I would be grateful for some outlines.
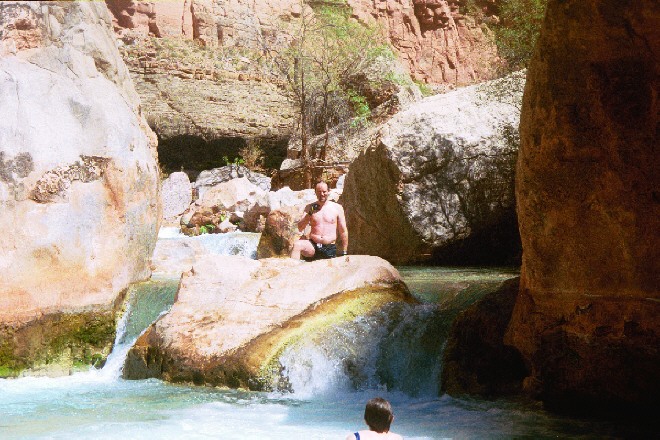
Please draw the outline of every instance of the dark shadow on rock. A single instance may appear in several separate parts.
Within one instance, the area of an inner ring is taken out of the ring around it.
[[[519,288],[519,277],[504,282],[498,290],[488,295],[458,315],[452,326],[443,356],[443,366],[441,376],[441,390],[453,396],[476,395],[486,398],[491,398],[522,393],[522,380],[530,374],[519,352],[512,347],[504,345],[503,338],[509,323]]]
[[[459,265],[482,266],[520,266],[521,262],[522,249],[515,207],[510,207],[496,222],[473,231],[468,237],[454,241],[442,247],[434,249],[429,263],[435,265]]]

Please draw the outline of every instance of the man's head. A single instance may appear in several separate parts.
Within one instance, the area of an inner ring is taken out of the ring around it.
[[[320,182],[315,185],[315,193],[319,202],[322,204],[326,202],[328,199],[329,193],[329,189],[327,183],[323,181]]]
[[[379,433],[388,432],[393,418],[392,408],[389,402],[382,398],[373,398],[367,402],[364,415],[365,421],[371,430]]]

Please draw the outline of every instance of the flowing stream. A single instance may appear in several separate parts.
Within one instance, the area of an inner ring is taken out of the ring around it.
[[[0,439],[343,439],[348,433],[365,428],[362,418],[365,402],[373,396],[383,396],[392,402],[395,412],[393,430],[408,439],[444,439],[575,438],[592,439],[640,437],[645,434],[641,428],[604,421],[587,421],[557,416],[544,412],[538,405],[521,402],[456,399],[438,394],[442,346],[456,313],[481,297],[484,292],[515,275],[515,271],[499,269],[455,269],[436,267],[401,267],[400,272],[414,294],[423,304],[414,306],[391,305],[380,312],[332,329],[285,352],[281,358],[284,380],[291,391],[270,393],[168,384],[158,380],[127,381],[120,378],[122,364],[127,351],[141,332],[173,303],[178,280],[156,279],[133,286],[117,335],[113,351],[102,369],[55,378],[33,377],[0,380]],[[219,236],[208,236],[217,248],[222,240]],[[225,249],[237,249],[233,245],[224,243]],[[240,235],[226,240],[245,240]]]

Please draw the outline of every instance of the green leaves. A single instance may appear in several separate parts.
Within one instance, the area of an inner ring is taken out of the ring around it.
[[[526,67],[532,55],[538,37],[545,12],[547,0],[502,0],[500,7],[500,23],[494,26],[495,38],[500,56],[506,60],[510,71],[518,70]]]

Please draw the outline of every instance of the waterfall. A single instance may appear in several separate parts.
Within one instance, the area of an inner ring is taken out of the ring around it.
[[[101,376],[111,379],[120,377],[127,353],[146,328],[163,314],[167,312],[174,302],[175,295],[178,288],[179,280],[175,279],[152,279],[148,281],[132,285],[129,290],[124,312],[117,326],[117,330],[112,351],[108,357],[105,364],[99,373]]]
[[[210,253],[225,255],[239,255],[254,259],[256,259],[257,252],[257,248],[261,234],[259,233],[233,232],[234,233],[216,234],[205,234],[190,238],[199,241]]]
[[[381,310],[329,329],[311,338],[292,345],[284,351],[280,358],[283,380],[295,394],[303,397],[372,389],[383,389],[389,391],[400,391],[411,396],[438,396],[442,351],[455,311],[445,310],[437,304],[414,305],[393,303]]]

